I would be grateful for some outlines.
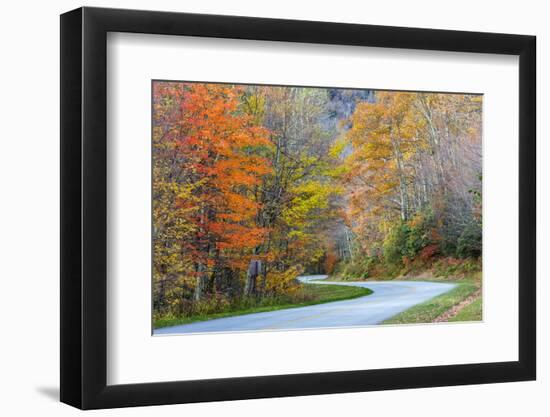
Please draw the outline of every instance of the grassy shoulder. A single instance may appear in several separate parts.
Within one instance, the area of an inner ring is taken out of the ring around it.
[[[475,292],[480,286],[479,282],[463,280],[464,281],[456,281],[457,286],[448,292],[417,305],[383,322],[383,324],[400,324],[423,323],[429,323],[433,321],[442,314]],[[464,321],[481,320],[481,308],[479,311],[479,317],[475,315],[475,306],[473,311],[466,313],[468,318],[459,321]],[[481,306],[481,298],[479,302]],[[450,282],[448,279],[446,282]]]
[[[350,286],[323,284],[306,284],[301,286],[297,293],[292,296],[269,297],[261,299],[249,298],[240,300],[228,306],[226,310],[221,312],[206,314],[202,314],[185,317],[164,317],[156,319],[153,324],[155,329],[176,325],[187,324],[194,322],[203,321],[219,318],[286,309],[356,298],[372,294],[372,290],[366,288]]]
[[[478,321],[482,320],[482,298],[480,297],[474,301],[470,304],[466,306],[461,310],[457,314],[457,315],[449,319],[450,322]]]

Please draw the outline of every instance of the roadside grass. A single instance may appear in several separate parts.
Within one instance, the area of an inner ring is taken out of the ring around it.
[[[400,324],[423,323],[430,323],[442,314],[463,300],[476,291],[479,287],[479,282],[472,280],[462,280],[454,282],[458,285],[451,290],[439,296],[433,298],[423,303],[417,305],[383,322],[382,324]],[[444,282],[452,282],[448,280]],[[436,280],[440,282],[443,280]]]
[[[292,308],[300,307],[336,301],[351,299],[369,295],[373,293],[371,289],[360,287],[323,284],[303,284],[298,291],[293,297],[269,297],[257,300],[253,298],[249,298],[233,304],[225,311],[208,314],[202,314],[184,317],[162,317],[155,320],[153,324],[154,329],[220,318]]]
[[[455,317],[449,319],[450,322],[473,321],[482,321],[482,298],[480,297],[474,301],[470,304],[466,306],[460,311],[458,313]]]

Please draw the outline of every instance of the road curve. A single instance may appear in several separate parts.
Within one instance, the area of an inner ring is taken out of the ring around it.
[[[333,282],[324,280],[327,275],[301,276],[300,281],[305,283],[326,284],[366,287],[372,289],[374,294],[353,299],[295,308],[216,319],[188,324],[155,329],[153,333],[155,335],[245,331],[303,329],[375,325],[415,305],[442,294],[454,288],[456,284],[419,281],[380,281],[358,282]]]

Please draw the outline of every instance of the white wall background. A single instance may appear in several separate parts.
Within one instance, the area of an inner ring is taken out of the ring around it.
[[[0,181],[3,199],[0,208],[0,319],[3,323],[0,350],[0,414],[9,416],[22,415],[63,416],[76,415],[78,411],[58,402],[59,296],[58,278],[59,274],[59,14],[82,5],[77,1],[59,0],[55,4],[35,1],[9,2],[3,5],[0,27],[1,57],[0,71],[2,84],[0,106],[1,122]],[[93,415],[162,416],[180,415],[207,416],[272,416],[310,414],[320,416],[353,415],[462,416],[466,415],[547,416],[550,410],[546,397],[550,389],[550,363],[548,359],[550,340],[550,303],[544,303],[550,287],[546,278],[550,273],[550,265],[543,259],[550,249],[550,219],[540,213],[550,212],[550,192],[545,185],[550,179],[550,165],[541,166],[550,155],[550,146],[541,139],[549,133],[549,125],[542,117],[550,101],[550,88],[541,75],[548,71],[550,30],[544,3],[536,0],[510,1],[490,1],[464,0],[460,2],[389,0],[382,2],[355,2],[351,0],[303,2],[288,0],[261,2],[254,0],[205,0],[190,2],[159,0],[89,1],[87,5],[96,6],[271,17],[530,34],[538,35],[539,203],[539,301],[538,305],[539,321],[539,377],[537,382],[336,395],[97,411]]]

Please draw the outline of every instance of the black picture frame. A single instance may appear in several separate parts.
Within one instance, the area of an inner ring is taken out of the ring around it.
[[[536,378],[536,116],[536,38],[531,36],[272,19],[83,7],[61,15],[61,362],[61,401],[82,409],[90,409],[337,393],[532,380]],[[106,50],[108,32],[120,32],[276,41],[515,55],[519,57],[519,295],[519,361],[506,362],[265,376],[107,386],[107,124],[106,98],[107,94]]]

